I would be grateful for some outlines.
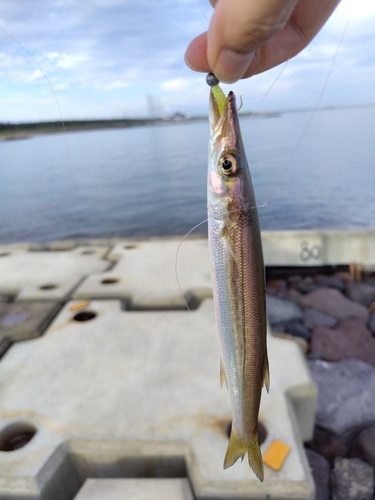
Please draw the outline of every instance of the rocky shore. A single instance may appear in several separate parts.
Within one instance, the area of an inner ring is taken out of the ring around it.
[[[316,500],[375,499],[374,483],[375,465],[375,273],[363,272],[353,265],[350,272],[338,272],[331,274],[318,274],[307,276],[292,274],[283,279],[267,281],[267,302],[268,316],[272,330],[277,335],[293,335],[304,349],[311,372],[319,391],[314,438],[305,445],[317,489]]]

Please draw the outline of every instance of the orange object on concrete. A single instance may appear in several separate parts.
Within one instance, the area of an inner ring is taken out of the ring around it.
[[[86,307],[89,305],[89,301],[85,300],[86,301],[83,301],[70,305],[69,309],[72,311],[76,311]]]
[[[274,470],[279,471],[283,464],[291,448],[290,446],[278,440],[274,440],[266,451],[263,456],[263,462],[268,466]]]

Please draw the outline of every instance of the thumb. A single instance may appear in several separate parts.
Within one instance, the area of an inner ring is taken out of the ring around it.
[[[257,49],[265,42],[284,27],[299,0],[218,0],[216,4],[215,9],[210,25],[207,37],[207,60],[215,75],[220,81],[231,83],[243,77],[251,62]]]

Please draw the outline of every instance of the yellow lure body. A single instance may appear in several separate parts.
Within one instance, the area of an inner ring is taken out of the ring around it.
[[[224,106],[227,98],[222,90],[219,85],[215,85],[211,87],[212,92],[218,107],[219,114],[221,115],[224,109]]]

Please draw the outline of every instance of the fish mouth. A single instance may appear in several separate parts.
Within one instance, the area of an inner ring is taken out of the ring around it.
[[[235,148],[238,147],[238,139],[240,136],[239,125],[237,116],[237,112],[235,95],[231,90],[226,99],[222,113],[220,114],[219,108],[212,90],[210,91],[210,104],[209,113],[210,129],[211,135],[216,134],[227,139],[227,144]]]
[[[220,115],[219,107],[213,92],[211,88],[210,95],[209,117],[211,130],[214,130],[217,126],[218,123],[223,116],[227,114],[229,106],[231,102],[235,101],[235,97],[233,91],[229,92],[225,102],[223,111]]]
[[[231,121],[231,119],[236,113],[236,101],[234,93],[230,91],[226,99],[222,113],[220,115],[218,104],[211,89],[210,94],[210,99],[209,118],[211,130],[212,131],[217,128],[220,121],[223,122]]]

